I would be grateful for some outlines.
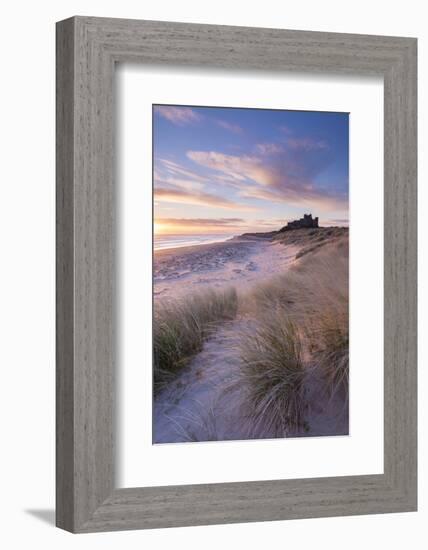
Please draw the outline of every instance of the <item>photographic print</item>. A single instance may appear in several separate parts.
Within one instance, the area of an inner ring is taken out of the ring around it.
[[[177,105],[153,105],[153,440],[154,444],[277,438],[348,435],[349,418],[349,113]]]

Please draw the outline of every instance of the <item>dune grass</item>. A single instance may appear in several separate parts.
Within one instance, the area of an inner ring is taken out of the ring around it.
[[[155,394],[178,373],[188,362],[190,358],[201,350],[205,339],[219,322],[233,319],[236,315],[237,309],[237,294],[235,288],[230,288],[220,291],[208,290],[180,300],[159,301],[155,304],[153,332],[153,365],[154,387]]]
[[[262,433],[279,434],[285,435],[291,430],[297,430],[303,425],[305,403],[303,393],[303,385],[305,374],[302,343],[301,337],[295,325],[286,318],[281,311],[277,309],[259,321],[256,329],[245,333],[241,339],[241,369],[247,390],[247,415],[252,434]]]
[[[310,333],[312,356],[314,363],[320,371],[324,378],[327,389],[331,397],[335,395],[340,391],[347,400],[348,394],[349,372],[349,330],[347,317],[335,311],[334,313],[328,312],[319,319],[316,325]]]
[[[315,371],[323,382],[327,393],[332,396],[341,391],[345,402],[347,398],[349,359],[348,292],[348,238],[324,245],[321,249],[304,256],[287,272],[255,288],[246,306],[256,319],[256,328],[249,334],[243,334],[241,339],[242,383],[246,385],[248,393],[248,405],[255,427],[263,425],[265,430],[284,436],[290,432],[297,433],[306,430],[304,415],[306,405],[304,387],[306,377]]]
[[[277,307],[284,309],[289,317],[293,318],[296,322],[300,322],[305,318],[324,315],[326,311],[336,309],[340,312],[348,307],[348,239],[343,239],[338,242],[329,244],[318,250],[304,256],[288,271],[271,279],[265,283],[258,285],[251,294],[255,310]]]
[[[321,228],[301,229],[277,233],[273,238],[274,241],[278,241],[285,245],[297,245],[300,249],[296,257],[299,258],[307,254],[315,251],[326,245],[348,238],[348,228],[344,227],[319,227]]]

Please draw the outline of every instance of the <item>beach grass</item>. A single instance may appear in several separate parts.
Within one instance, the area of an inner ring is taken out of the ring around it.
[[[336,308],[341,312],[348,304],[348,238],[322,246],[322,248],[308,253],[302,257],[285,273],[278,275],[263,283],[258,284],[252,293],[252,298],[255,312],[265,308],[280,307],[286,311],[288,316],[293,318],[296,322],[301,322],[303,318],[322,316],[328,310]]]
[[[291,430],[298,430],[303,426],[305,403],[303,392],[303,384],[306,372],[303,357],[303,349],[301,336],[297,328],[280,309],[276,309],[258,320],[256,328],[243,334],[241,338],[241,373],[247,390],[246,403],[247,416],[251,430],[250,436],[260,433],[280,434],[285,435]]]
[[[241,340],[241,383],[247,387],[248,401],[246,407],[254,421],[255,433],[262,425],[264,431],[285,437],[291,430],[295,434],[306,430],[304,415],[306,405],[303,388],[306,378],[315,373],[323,382],[326,393],[332,396],[341,391],[346,403],[347,397],[349,370],[348,281],[348,240],[341,238],[303,256],[289,271],[257,286],[252,292],[246,304],[247,311],[255,317],[255,325],[251,333],[243,334]]]
[[[280,242],[284,245],[297,245],[300,249],[296,257],[299,258],[307,254],[318,250],[325,245],[340,241],[347,240],[349,232],[348,228],[344,227],[319,227],[321,228],[301,229],[277,233],[273,238],[273,241]]]
[[[155,306],[153,332],[153,366],[154,388],[155,394],[175,377],[195,354],[201,351],[204,341],[220,322],[231,320],[237,315],[237,294],[235,289],[231,287],[220,291],[215,291],[211,289],[191,295],[179,300],[158,301]]]
[[[336,311],[325,313],[312,328],[310,333],[312,356],[314,363],[324,378],[327,389],[331,397],[335,396],[340,391],[347,401],[348,395],[349,371],[349,328],[347,315],[345,318],[345,311],[340,312]]]

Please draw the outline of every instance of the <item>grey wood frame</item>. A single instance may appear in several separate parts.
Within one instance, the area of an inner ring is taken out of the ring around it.
[[[56,483],[57,526],[73,532],[86,532],[378,513],[413,511],[417,508],[416,337],[416,218],[417,112],[416,39],[409,38],[311,32],[82,17],[75,17],[57,23],[57,410]],[[115,435],[114,431],[115,297],[115,217],[113,100],[115,62],[212,67],[256,71],[302,71],[381,75],[384,79],[385,280],[384,348],[384,473],[377,475],[164,487],[116,489],[114,485]]]

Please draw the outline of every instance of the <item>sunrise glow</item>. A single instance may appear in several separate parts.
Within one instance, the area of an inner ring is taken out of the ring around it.
[[[348,113],[284,111],[255,109],[216,108],[156,105],[153,111],[154,159],[154,234],[241,234],[247,231],[268,231],[282,226],[290,219],[297,219],[310,210],[319,213],[321,225],[348,225]]]
[[[153,225],[153,230],[155,235],[158,235],[162,233],[164,228],[164,226],[160,223],[155,221]]]

